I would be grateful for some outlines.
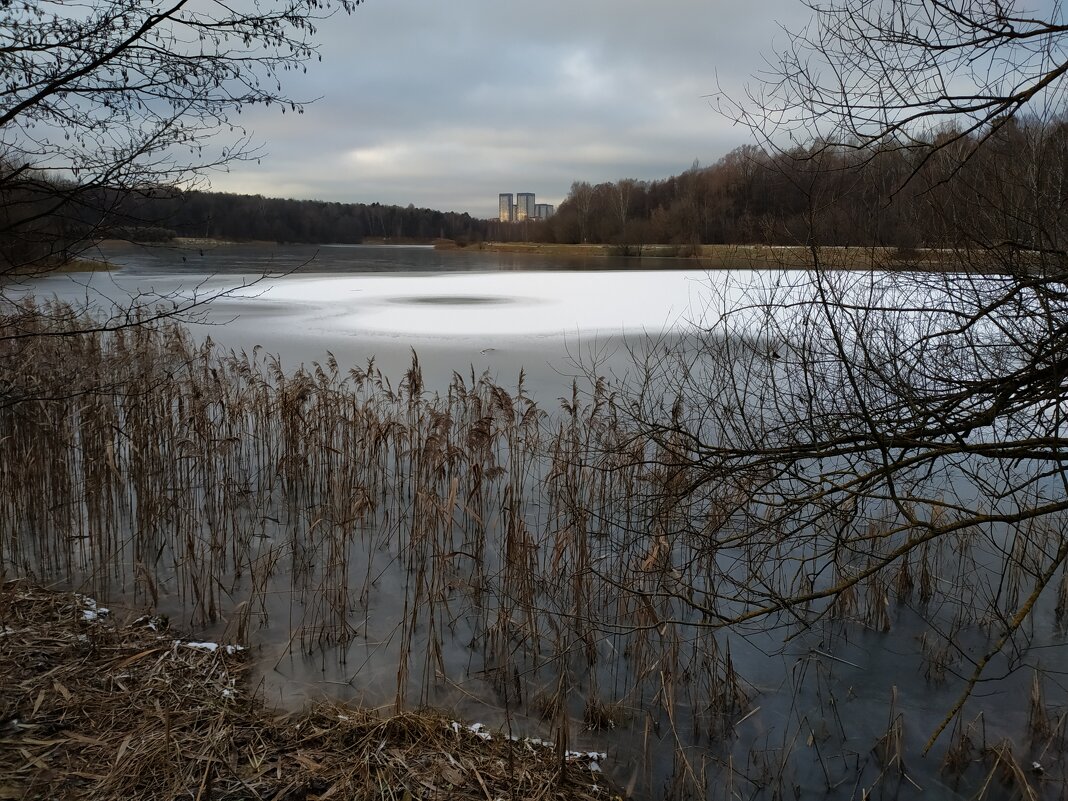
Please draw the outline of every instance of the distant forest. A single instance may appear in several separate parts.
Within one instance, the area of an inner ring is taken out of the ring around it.
[[[0,203],[0,258],[11,263],[34,256],[37,242],[83,242],[107,236],[146,240],[177,236],[304,243],[423,242],[444,239],[466,244],[489,241],[614,244],[625,254],[638,255],[645,244],[674,244],[684,256],[704,244],[804,244],[900,247],[949,247],[994,238],[1032,248],[1063,249],[1066,243],[1038,240],[1059,227],[1041,223],[1068,213],[1068,176],[1061,165],[1068,164],[1068,125],[1010,120],[991,129],[968,132],[945,130],[936,141],[940,148],[910,145],[878,148],[812,145],[774,153],[752,146],[740,147],[710,166],[694,165],[683,173],[656,181],[621,180],[597,185],[577,181],[550,220],[512,223],[476,219],[468,214],[378,204],[352,204],[155,188],[83,206],[88,210],[108,209],[106,218],[74,215],[58,219],[45,210],[58,185],[40,179],[8,184]],[[1060,198],[1059,203],[1034,207],[1033,197]]]
[[[553,218],[522,231],[522,226],[491,226],[494,238],[617,244],[636,254],[644,243],[678,244],[682,249],[703,244],[816,244],[832,246],[953,247],[994,240],[1029,248],[1064,249],[1067,243],[1052,240],[1058,226],[1044,224],[1068,214],[1068,122],[1044,123],[1012,119],[976,131],[943,130],[930,146],[908,143],[872,148],[859,143],[854,147],[811,145],[773,154],[753,146],[740,147],[709,167],[698,166],[668,179],[648,182],[628,180],[601,184],[575,183]],[[1054,209],[1049,198],[1060,198]],[[1035,197],[1046,199],[1038,208]]]
[[[148,238],[173,236],[243,240],[259,240],[298,243],[359,243],[367,239],[411,241],[446,239],[461,241],[480,241],[486,237],[486,223],[465,213],[446,212],[409,206],[269,198],[258,195],[241,195],[224,193],[167,191],[153,193],[123,202],[124,223],[120,232]]]
[[[371,237],[428,241],[439,237],[465,243],[487,240],[617,244],[625,252],[638,253],[645,243],[677,244],[682,252],[703,244],[809,244],[914,248],[960,245],[972,237],[986,242],[995,230],[1005,243],[1018,242],[1025,229],[1033,239],[1035,219],[1067,210],[1029,207],[1036,181],[1066,187],[1065,191],[1044,194],[1068,200],[1068,177],[1050,166],[1068,164],[1068,159],[1053,156],[1068,151],[1068,125],[1011,120],[993,129],[965,133],[947,128],[930,147],[827,147],[817,144],[773,154],[754,146],[739,147],[711,166],[694,165],[683,173],[657,181],[622,180],[594,185],[576,181],[554,216],[545,222],[507,223],[412,207],[282,200],[191,192],[175,199],[169,215],[181,235],[308,242],[358,242]],[[1064,243],[1027,242],[1028,247],[1064,247]],[[975,152],[961,167],[958,157]],[[980,150],[975,147],[980,137],[988,140]]]

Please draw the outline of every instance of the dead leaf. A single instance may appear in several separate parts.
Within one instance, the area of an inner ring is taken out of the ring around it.
[[[38,711],[41,706],[46,695],[46,692],[43,688],[39,693],[37,697],[32,710],[31,717],[36,717]]]
[[[77,732],[70,731],[66,731],[62,733],[68,739],[90,745],[99,746],[104,746],[107,744],[103,741]]]
[[[150,654],[165,650],[164,648],[151,648],[138,653],[124,659],[113,666],[113,670],[119,670],[126,667]]]
[[[128,734],[123,740],[120,745],[115,760],[115,765],[118,765],[129,746],[132,739],[133,734]]]
[[[451,786],[461,786],[464,782],[464,778],[462,773],[454,767],[446,766],[439,770],[440,776],[446,780]]]
[[[44,770],[48,770],[50,767],[47,762],[31,753],[25,749],[20,748],[19,751],[26,760],[28,765],[33,765],[38,768]]]

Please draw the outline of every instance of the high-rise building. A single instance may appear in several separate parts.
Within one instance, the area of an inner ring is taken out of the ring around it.
[[[516,194],[517,213],[515,217],[515,221],[523,221],[535,218],[535,194],[522,192]]]
[[[513,201],[513,197],[512,193],[501,193],[499,196],[499,220],[502,222],[511,222],[515,221]]]
[[[530,220],[544,220],[554,215],[555,207],[551,204],[535,203],[535,193],[527,192],[515,193],[499,193],[499,221],[504,222],[518,222]]]

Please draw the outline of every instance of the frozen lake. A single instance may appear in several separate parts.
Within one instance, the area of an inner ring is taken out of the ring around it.
[[[562,392],[586,365],[624,372],[628,366],[627,345],[679,332],[701,315],[708,288],[707,274],[699,269],[680,269],[678,260],[642,260],[654,269],[630,269],[624,260],[575,261],[563,264],[534,256],[463,251],[436,251],[428,247],[372,246],[324,247],[222,246],[180,249],[115,245],[104,248],[102,256],[121,268],[110,272],[53,275],[34,280],[32,290],[42,297],[51,295],[104,308],[137,297],[143,303],[215,297],[195,313],[193,329],[228,348],[251,350],[255,345],[279,356],[285,368],[322,359],[331,351],[343,366],[365,365],[371,357],[387,376],[398,376],[410,365],[412,348],[419,354],[429,389],[443,389],[455,371],[465,374],[486,372],[503,385],[514,384],[521,367],[536,394]]]
[[[119,304],[198,304],[185,316],[195,333],[238,352],[260,347],[277,356],[286,372],[334,354],[342,372],[373,362],[397,383],[417,351],[427,389],[444,393],[454,373],[487,375],[503,388],[514,387],[522,369],[527,393],[552,415],[562,415],[555,398],[570,395],[571,380],[596,372],[622,382],[634,367],[630,352],[661,348],[715,322],[708,309],[723,310],[761,323],[759,305],[748,318],[744,299],[770,292],[779,304],[811,291],[805,273],[704,272],[696,262],[642,260],[640,270],[621,260],[560,262],[533,256],[409,247],[287,247],[235,245],[184,249],[110,246],[101,255],[119,267],[106,273],[46,275],[23,290],[87,304],[105,312]],[[702,705],[691,699],[669,714],[656,711],[658,698],[683,697],[713,673],[706,666],[673,673],[660,667],[663,653],[707,653],[699,626],[683,627],[685,635],[643,665],[629,638],[664,635],[665,628],[640,626],[620,633],[608,590],[593,599],[606,604],[605,629],[593,645],[560,652],[593,654],[585,681],[626,712],[617,731],[580,731],[582,748],[608,750],[613,778],[655,797],[666,779],[680,776],[679,753],[711,764],[732,754],[746,774],[773,787],[787,774],[786,756],[795,751],[788,781],[806,797],[852,797],[853,782],[832,784],[830,774],[880,776],[876,743],[898,708],[909,714],[904,740],[914,755],[954,699],[962,676],[923,678],[943,657],[925,639],[938,625],[929,608],[897,603],[873,589],[872,609],[884,598],[895,625],[892,635],[874,625],[819,626],[787,636],[785,628],[750,629],[724,636],[729,661],[738,666],[752,705],[738,711],[727,740],[696,733]],[[356,554],[345,587],[372,586],[351,620],[361,635],[350,644],[302,653],[292,648],[293,608],[312,609],[288,587],[301,560],[288,556],[281,561],[263,605],[274,625],[252,635],[267,699],[289,707],[329,695],[377,706],[390,701],[401,646],[396,614],[408,597],[411,568],[376,538],[409,513],[407,494],[392,492],[388,514],[366,526],[367,551]],[[485,631],[456,613],[439,653],[441,676],[426,667],[425,677],[448,678],[427,698],[467,719],[509,726],[518,712],[496,700],[501,688],[486,679],[491,661],[473,661],[475,635]],[[1029,671],[1003,660],[974,702],[992,738],[1015,737],[1026,728]],[[547,559],[559,533],[537,489],[553,483],[531,463],[518,486],[529,508],[517,518],[546,537],[535,551]],[[1045,596],[1025,638],[1036,667],[1063,657],[1064,631],[1052,626],[1052,600]],[[947,786],[935,759],[912,763],[900,797],[922,797],[921,785],[943,798],[972,797],[971,789]],[[601,551],[598,571],[620,562],[623,577],[632,578],[626,546],[650,534],[640,523],[637,532],[622,526],[589,539]],[[251,505],[262,530],[252,546],[283,554],[286,533],[268,492]],[[986,542],[989,552],[969,562],[948,559],[941,587],[973,577],[1002,556],[1002,536],[995,531]],[[972,626],[945,647],[951,674],[980,655],[990,632]],[[545,733],[536,661],[520,664],[529,715],[522,723],[525,732]],[[309,541],[320,536],[320,506],[292,502],[290,523]],[[925,299],[944,299],[935,277],[927,291],[907,297],[910,313],[924,314]],[[459,604],[464,584],[450,579],[441,585],[444,606]],[[862,293],[871,275],[846,273],[833,279]],[[1050,695],[1064,703],[1060,670],[1046,673]],[[468,553],[446,548],[428,564],[452,564]],[[508,603],[515,582],[502,572],[500,603]],[[667,733],[686,730],[694,724],[692,739],[675,743]],[[492,541],[506,515],[487,516]],[[543,592],[545,626],[558,617]],[[896,311],[901,295],[888,294],[880,298]],[[428,652],[419,629],[413,653]],[[558,571],[544,570],[545,587],[551,585]],[[225,636],[222,625],[204,636]],[[175,582],[163,575],[163,590]]]

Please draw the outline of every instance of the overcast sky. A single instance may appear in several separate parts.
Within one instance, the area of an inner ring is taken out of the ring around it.
[[[563,0],[444,2],[440,0],[368,0],[350,16],[338,15],[325,24],[317,37],[323,59],[285,87],[295,98],[321,97],[300,116],[264,109],[242,119],[265,149],[260,163],[237,164],[211,180],[215,190],[355,202],[380,202],[469,212],[480,217],[496,215],[498,192],[535,191],[538,202],[560,203],[574,180],[655,179],[682,172],[696,159],[709,164],[748,139],[746,132],[715,112],[712,96],[721,88],[738,95],[786,38],[781,25],[796,31],[809,17],[799,0]]]

